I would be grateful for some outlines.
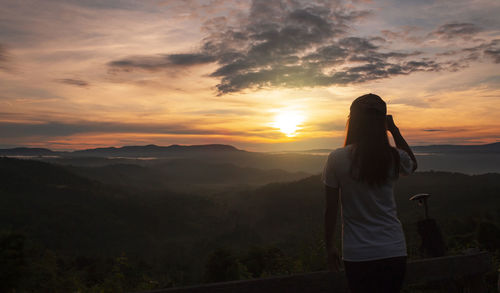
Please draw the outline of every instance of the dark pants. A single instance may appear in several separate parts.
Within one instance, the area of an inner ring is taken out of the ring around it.
[[[369,261],[356,262],[348,261],[344,261],[345,271],[348,281],[349,287],[352,293],[399,293],[401,288],[406,271],[406,256]]]

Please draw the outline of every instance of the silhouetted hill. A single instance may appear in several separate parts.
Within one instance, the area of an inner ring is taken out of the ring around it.
[[[66,254],[93,255],[111,255],[122,253],[153,257],[166,256],[161,250],[171,243],[186,237],[192,239],[193,235],[205,235],[206,224],[213,223],[216,214],[211,210],[216,206],[207,199],[194,195],[187,195],[166,190],[155,192],[137,194],[127,190],[110,186],[78,176],[62,167],[38,161],[0,158],[0,231],[15,231],[24,233],[37,242],[47,247]]]
[[[178,182],[203,183],[218,183],[233,184],[237,183],[244,184],[244,183],[257,184],[297,180],[308,176],[309,174],[302,172],[288,172],[278,169],[271,169],[265,170],[254,168],[237,166],[233,164],[227,163],[219,164],[206,162],[200,160],[178,159],[154,166],[167,181]]]
[[[279,248],[278,253],[300,259],[300,265],[307,269],[316,268],[324,262],[323,230],[324,191],[318,175],[291,182],[269,184],[257,188],[229,189],[213,194],[176,193],[166,189],[149,191],[109,185],[74,174],[74,169],[38,161],[0,158],[0,231],[20,232],[33,241],[62,255],[80,257],[99,256],[115,258],[124,255],[156,263],[162,273],[168,272],[183,284],[201,282],[204,262],[210,253],[219,247],[228,247],[235,250],[244,250],[254,246]],[[477,243],[476,229],[481,218],[493,223],[500,223],[500,174],[469,175],[443,172],[423,172],[399,179],[395,191],[399,215],[404,224],[410,253],[417,251],[419,241],[415,230],[416,221],[423,218],[423,209],[407,199],[412,195],[423,192],[432,194],[429,200],[429,214],[438,220],[449,243],[459,248]],[[173,170],[189,173],[190,163],[177,160],[153,169],[132,165],[117,165],[102,169],[96,177],[111,176],[108,182],[133,179],[135,173],[151,176],[165,168],[176,181]],[[229,173],[242,171],[231,165],[215,176],[225,176]],[[202,170],[191,175],[195,178],[207,175]],[[73,269],[76,264],[62,264]],[[200,162],[192,161],[193,166],[200,166]],[[118,170],[125,170],[122,179]],[[213,166],[206,164],[210,171]],[[138,185],[143,184],[138,178]]]
[[[70,157],[80,156],[97,157],[157,157],[170,156],[181,153],[199,153],[222,152],[245,152],[230,145],[217,144],[197,145],[181,145],[159,146],[151,144],[152,145],[140,146],[126,146],[117,148],[115,147],[100,148],[80,150],[69,152],[59,152],[41,148],[23,148],[0,149],[0,156],[54,156],[54,155]]]
[[[90,156],[90,154],[83,156],[72,156],[68,155],[60,158],[39,158],[45,161],[65,165],[88,167],[100,167],[108,165],[122,164],[127,165],[131,164],[149,167],[167,163],[170,161],[180,159],[200,161],[211,164],[230,164],[244,168],[252,168],[264,170],[274,170],[279,169],[291,173],[301,172],[312,173],[316,173],[320,171],[325,161],[326,156],[305,154],[285,153],[276,154],[272,153],[249,152],[240,150],[234,151],[208,151],[198,152],[187,149],[184,151],[178,151],[165,153],[161,156],[150,157],[144,156],[141,157],[137,156]]]
[[[486,144],[478,145],[435,145],[415,146],[411,146],[412,150],[419,153],[500,153],[500,141],[495,143]],[[283,152],[285,153],[293,153],[328,154],[335,149],[308,149],[310,150],[294,151]]]
[[[125,193],[119,193],[111,188],[107,188],[96,182],[77,176],[61,167],[37,161],[0,158],[0,174],[2,182],[0,186],[0,230],[7,229],[27,233],[36,240],[51,248],[68,252],[82,249],[82,253],[88,253],[87,248],[96,251],[96,239],[103,240],[103,252],[109,249],[108,245],[117,245],[121,241],[125,240],[123,233],[131,223],[127,223],[127,204],[123,204],[116,196],[124,197]]]
[[[196,153],[219,152],[243,152],[230,145],[214,144],[209,144],[207,145],[195,145],[187,146],[181,145],[159,146],[155,145],[137,146],[126,146],[118,148],[113,147],[105,148],[99,148],[75,151],[70,154],[73,156],[95,156],[118,157],[158,157],[171,156],[180,153]]]
[[[306,177],[311,175],[303,172],[288,172],[276,169],[266,170],[254,168],[242,167],[227,163],[222,164],[212,163],[204,161],[191,159],[174,159],[166,162],[141,166],[133,164],[112,164],[104,166],[94,167],[85,167],[67,166],[69,170],[84,177],[110,184],[122,186],[126,186],[149,190],[154,189],[171,188],[179,190],[179,183],[183,187],[187,185],[197,186],[204,185],[215,185],[264,184],[275,182],[291,181]]]
[[[0,178],[3,184],[0,186],[4,188],[19,188],[14,190],[21,190],[26,188],[30,189],[47,185],[54,186],[67,186],[69,185],[89,188],[93,185],[92,181],[78,176],[59,166],[35,160],[26,160],[0,157]]]
[[[65,167],[72,172],[86,178],[99,181],[110,185],[134,187],[144,189],[152,189],[165,188],[164,180],[151,168],[133,164],[118,164],[110,163],[109,165],[93,167],[71,166]]]
[[[500,141],[495,143],[480,145],[439,145],[419,146],[415,146],[411,148],[416,152],[433,153],[500,153]]]
[[[482,218],[489,217],[500,224],[500,174],[488,174],[471,176],[457,173],[437,172],[422,172],[400,179],[396,186],[395,195],[398,206],[398,214],[405,227],[408,240],[408,247],[412,253],[418,252],[419,238],[416,231],[416,222],[424,217],[424,209],[408,199],[413,195],[419,193],[428,193],[432,195],[429,201],[429,213],[431,217],[437,219],[443,230],[445,237],[451,236],[456,230],[465,229],[461,226],[468,222],[467,234],[476,229],[474,218],[477,222]],[[242,227],[247,226],[258,232],[261,238],[271,242],[282,243],[283,247],[301,245],[298,239],[302,237],[307,238],[322,237],[324,197],[320,176],[312,176],[295,182],[271,184],[254,190],[245,191],[227,197],[228,206],[239,212],[235,220]]]
[[[488,214],[488,213],[495,214],[500,211],[500,174],[494,173],[478,175],[467,175],[459,173],[439,172],[418,172],[410,176],[400,178],[396,188],[396,198],[401,211],[400,216],[403,220],[409,220],[423,217],[423,210],[417,206],[417,204],[408,200],[409,196],[419,193],[427,193],[432,194],[429,200],[429,213],[431,217],[444,221],[457,217],[464,218]]]
[[[60,153],[44,148],[33,148],[19,147],[21,148],[1,149],[0,150],[0,156],[52,156],[57,155]]]
[[[181,153],[227,152],[234,152],[245,153],[247,152],[230,145],[218,144],[196,145],[181,145],[159,146],[153,144],[142,146],[131,146],[99,148],[80,150],[69,152],[60,152],[54,151],[44,148],[29,148],[23,147],[7,149],[0,149],[0,156],[49,156],[53,155],[72,156],[84,156],[97,157],[101,156],[108,157],[157,157],[168,156]],[[500,142],[495,143],[479,145],[439,145],[413,146],[412,149],[416,152],[439,153],[460,153],[464,152],[479,153],[500,153]],[[325,149],[310,149],[312,150],[283,152],[286,153],[327,153],[333,150]]]
[[[0,156],[25,156],[60,164],[91,167],[103,166],[113,164],[134,164],[144,166],[155,165],[159,160],[188,159],[200,160],[215,164],[227,163],[243,167],[263,169],[279,169],[289,172],[305,172],[313,174],[321,172],[329,150],[320,149],[298,152],[290,152],[272,153],[243,151],[229,145],[211,144],[213,145],[200,145],[184,146],[180,145],[162,146],[151,145],[143,146],[131,146],[90,149],[72,152],[53,152],[49,150],[21,148],[0,150]],[[413,147],[419,162],[419,171],[435,170],[479,174],[494,172],[500,173],[500,142],[486,145],[451,145],[419,146]]]

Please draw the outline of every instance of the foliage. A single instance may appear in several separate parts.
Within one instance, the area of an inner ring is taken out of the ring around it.
[[[241,263],[232,252],[231,250],[223,248],[218,248],[209,255],[205,267],[205,281],[210,283],[211,282],[219,282],[233,280],[246,279],[249,275],[247,270],[245,266],[241,264]]]
[[[102,292],[137,291],[209,282],[255,278],[321,270],[326,268],[323,238],[323,192],[319,176],[312,176],[298,181],[265,185],[261,187],[229,188],[216,194],[197,194],[167,190],[135,189],[119,187],[84,178],[61,166],[34,161],[0,158],[0,231],[4,231],[0,237],[0,292]],[[419,258],[419,240],[415,223],[423,217],[423,210],[408,199],[411,195],[422,192],[431,193],[429,214],[440,224],[445,238],[449,254],[458,253],[468,248],[477,247],[491,251],[498,269],[500,229],[500,173],[471,176],[456,173],[424,172],[400,179],[395,192],[400,217],[403,221],[411,258]],[[488,277],[491,285],[497,272],[493,271]]]

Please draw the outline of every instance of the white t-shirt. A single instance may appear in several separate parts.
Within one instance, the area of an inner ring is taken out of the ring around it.
[[[393,192],[394,184],[397,178],[390,178],[387,183],[379,186],[373,186],[363,182],[354,180],[351,176],[350,170],[351,162],[350,156],[352,144],[342,148],[338,148],[329,154],[322,176],[323,183],[331,188],[340,188],[340,195],[342,226],[342,237],[343,259],[347,261],[366,261],[407,255],[404,235],[401,224],[397,216],[396,207]],[[401,149],[397,149],[400,156],[400,162],[399,175],[410,175],[413,171],[413,162],[407,153]]]

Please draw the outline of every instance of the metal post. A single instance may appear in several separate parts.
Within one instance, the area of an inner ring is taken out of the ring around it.
[[[428,219],[429,218],[428,214],[428,210],[427,197],[423,199],[423,202],[425,210],[425,219]]]

